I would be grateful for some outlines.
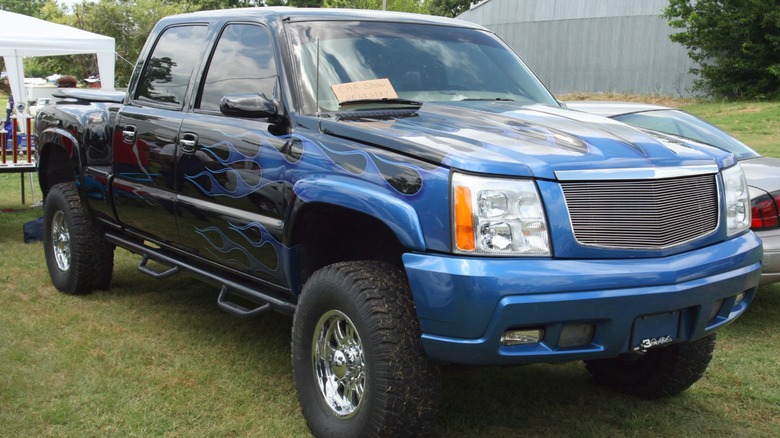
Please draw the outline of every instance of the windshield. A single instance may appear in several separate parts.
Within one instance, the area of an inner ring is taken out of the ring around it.
[[[399,23],[330,21],[332,22],[302,22],[289,24],[293,54],[299,75],[302,111],[308,113],[345,110],[349,101],[349,109],[356,109],[353,104],[362,100],[372,107],[377,107],[377,100],[385,100],[385,107],[404,107],[419,102],[474,100],[510,100],[530,104],[535,103],[558,105],[553,97],[512,51],[490,33],[474,29],[433,25]],[[374,94],[358,93],[336,95],[338,90],[372,90]]]
[[[638,127],[657,131],[698,141],[727,151],[735,155],[739,159],[753,158],[760,156],[755,151],[720,129],[688,113],[677,110],[655,110],[614,116],[613,118],[622,122]]]

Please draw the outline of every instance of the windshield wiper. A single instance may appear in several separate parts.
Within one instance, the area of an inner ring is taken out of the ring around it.
[[[422,106],[422,103],[417,101],[407,99],[399,98],[384,98],[382,99],[364,99],[348,100],[340,103],[338,107],[342,108],[360,105],[409,105],[413,106],[418,107]],[[376,109],[376,107],[372,107],[372,109]]]

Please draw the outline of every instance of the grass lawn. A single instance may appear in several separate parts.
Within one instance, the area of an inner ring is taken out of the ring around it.
[[[21,225],[41,215],[40,209],[20,204],[19,174],[0,174],[0,368],[0,437],[171,436],[197,437],[250,436],[296,437],[310,435],[299,410],[293,386],[289,349],[291,318],[273,313],[250,323],[219,311],[215,304],[218,290],[182,275],[159,282],[136,272],[139,257],[118,249],[112,290],[81,297],[62,296],[48,280],[41,243],[23,244]],[[780,283],[762,288],[748,313],[720,332],[715,357],[704,378],[684,394],[664,400],[646,401],[618,394],[594,384],[581,363],[474,369],[448,368],[444,372],[442,401],[434,436],[453,437],[570,436],[574,437],[675,436],[771,437],[780,435]],[[780,157],[778,126],[780,104],[707,104],[684,102],[684,108],[718,124],[764,154]]]
[[[733,135],[760,153],[767,156],[780,157],[780,102],[761,102],[757,103],[688,103],[681,106],[681,108],[715,124]]]

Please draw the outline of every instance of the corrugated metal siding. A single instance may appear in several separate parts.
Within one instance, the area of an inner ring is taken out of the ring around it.
[[[660,15],[669,0],[489,0],[463,14],[458,18],[480,24],[495,32],[516,51],[554,93],[591,92],[615,92],[644,94],[689,95],[694,77],[687,73],[693,64],[688,57],[685,48],[669,40],[669,35],[674,32]]]

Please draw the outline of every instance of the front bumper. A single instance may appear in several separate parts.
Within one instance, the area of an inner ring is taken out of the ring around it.
[[[439,361],[478,365],[553,362],[614,357],[633,350],[642,337],[672,337],[675,342],[695,340],[736,319],[748,307],[758,285],[761,267],[761,242],[752,232],[706,248],[657,259],[583,260],[478,258],[408,253],[403,259],[417,308],[424,348],[429,357]],[[594,329],[592,339],[584,345],[559,347],[559,337],[564,327],[591,323]],[[543,329],[544,337],[539,343],[511,346],[501,345],[500,338],[508,329]],[[741,302],[735,303],[736,295],[745,293]]]
[[[760,284],[763,285],[780,281],[780,228],[769,230],[759,231],[755,234],[762,240],[764,252],[762,265],[763,264]]]

